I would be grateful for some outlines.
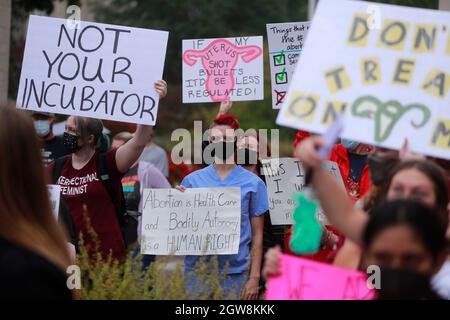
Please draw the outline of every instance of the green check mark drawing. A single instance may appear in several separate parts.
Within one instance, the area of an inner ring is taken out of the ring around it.
[[[277,75],[279,81],[283,81],[285,77],[286,73],[286,68],[283,68],[283,71]]]
[[[281,55],[275,56],[275,59],[278,64],[281,64],[283,60],[285,53],[284,49],[283,49],[280,54]]]

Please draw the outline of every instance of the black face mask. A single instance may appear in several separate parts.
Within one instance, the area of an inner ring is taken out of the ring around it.
[[[63,137],[63,144],[68,153],[74,153],[81,149],[79,145],[78,144],[78,136],[64,132]]]
[[[213,148],[211,153],[213,157],[216,157],[224,161],[228,159],[234,155],[236,147],[236,142],[228,142],[220,141],[222,142],[217,142],[211,143],[211,144]]]
[[[379,300],[415,300],[431,298],[435,295],[431,288],[430,281],[430,277],[424,274],[404,269],[385,268],[381,268],[380,277],[380,289],[377,290]]]
[[[237,159],[237,164],[246,166],[253,165],[257,164],[257,152],[253,150],[246,148],[242,148],[244,149],[238,149],[237,154],[238,158]]]
[[[367,162],[371,178],[371,182],[376,186],[382,186],[385,181],[389,178],[390,174],[394,168],[399,162],[399,160],[394,158],[385,157],[379,156],[375,154],[369,154],[367,158]]]

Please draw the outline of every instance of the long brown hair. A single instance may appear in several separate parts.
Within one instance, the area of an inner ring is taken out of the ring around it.
[[[271,151],[270,147],[266,138],[259,133],[253,132],[246,132],[243,137],[255,137],[258,143],[258,158],[265,159],[267,159],[271,157]],[[261,155],[259,151],[264,151],[266,155]]]
[[[67,267],[71,263],[67,247],[67,237],[57,222],[52,212],[47,189],[48,178],[45,173],[40,151],[40,143],[34,128],[31,118],[22,111],[7,107],[0,107],[0,236],[11,242],[24,247],[46,258],[65,272]]]
[[[382,186],[378,187],[373,186],[369,192],[364,198],[363,210],[368,211],[373,207],[381,202],[386,201],[388,192],[392,181],[395,175],[404,170],[411,169],[415,169],[423,174],[432,182],[436,199],[435,208],[439,213],[445,226],[448,224],[448,218],[447,207],[449,202],[447,180],[444,170],[439,165],[432,161],[426,159],[424,160],[410,160],[399,163],[393,170]]]
[[[242,138],[248,137],[252,137],[256,138],[258,144],[257,159],[258,159],[256,167],[256,171],[259,176],[263,176],[264,174],[262,168],[262,164],[261,159],[267,159],[271,157],[271,150],[267,140],[260,133],[256,133],[256,131],[253,132],[249,131],[251,132],[247,132],[246,131]],[[261,154],[260,150],[261,151],[264,151],[265,154]]]
[[[394,176],[401,171],[409,169],[415,169],[423,174],[432,182],[436,199],[435,208],[440,213],[446,226],[448,222],[448,217],[447,208],[449,200],[448,193],[448,188],[446,175],[444,170],[437,164],[430,160],[426,159],[424,160],[411,160],[399,163],[394,169],[387,182],[387,186],[390,186]],[[383,199],[386,199],[388,191],[387,187],[383,189]]]
[[[361,208],[365,211],[368,212],[382,200],[383,192],[383,187],[379,186],[376,186],[372,184],[372,185],[369,190],[364,196],[362,199],[363,203],[363,207]]]

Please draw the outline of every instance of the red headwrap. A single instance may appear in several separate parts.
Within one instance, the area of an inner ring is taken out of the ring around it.
[[[214,119],[214,121],[213,121],[215,125],[225,125],[229,126],[235,130],[239,128],[240,126],[236,116],[227,114],[222,114]]]

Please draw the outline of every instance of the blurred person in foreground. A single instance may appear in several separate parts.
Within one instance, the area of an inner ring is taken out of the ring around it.
[[[41,158],[39,141],[31,120],[28,116],[20,111],[5,107],[0,107],[0,148],[2,156],[0,163],[0,299],[47,299],[70,300],[72,295],[66,284],[67,279],[66,272],[68,266],[72,264],[67,243],[68,239],[52,213],[47,186],[47,181]]]

